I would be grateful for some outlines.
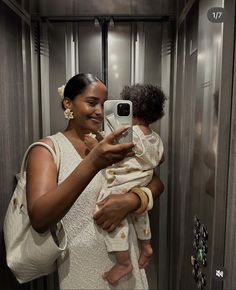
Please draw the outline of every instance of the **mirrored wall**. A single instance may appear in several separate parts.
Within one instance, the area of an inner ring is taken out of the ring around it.
[[[101,25],[101,21],[94,21],[68,22],[57,22],[49,21],[40,23],[41,39],[40,45],[41,49],[40,59],[41,61],[41,79],[42,97],[42,119],[47,120],[43,125],[43,135],[47,135],[64,130],[66,123],[63,117],[63,112],[60,98],[57,92],[57,88],[66,82],[70,77],[79,72],[89,72],[97,75],[100,79],[104,79],[104,72],[106,75],[109,99],[120,99],[120,93],[124,86],[136,83],[149,83],[162,87],[168,97],[170,82],[170,46],[165,44],[170,43],[169,24],[158,22],[142,22],[136,21],[120,22],[110,22],[107,26],[107,33],[104,40],[104,30]],[[156,289],[158,276],[155,275],[160,267],[160,278],[158,282],[166,284],[168,271],[167,264],[162,262],[168,258],[168,250],[166,246],[167,236],[167,222],[166,217],[167,201],[167,197],[164,193],[158,206],[156,203],[156,209],[151,212],[151,220],[153,231],[153,244],[155,255],[149,267],[148,273],[151,289]],[[168,101],[166,108],[167,115],[162,121],[152,124],[152,128],[163,135],[163,140],[165,149],[168,153]],[[163,181],[166,185],[166,193],[168,186],[167,176],[168,168],[168,161],[162,167],[159,173]],[[162,67],[164,63],[164,68],[165,76],[162,78]],[[107,70],[103,66],[107,62]],[[104,57],[108,58],[104,61]],[[160,235],[162,239],[160,242]]]

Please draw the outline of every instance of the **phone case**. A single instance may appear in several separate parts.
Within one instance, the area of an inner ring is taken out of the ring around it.
[[[108,100],[104,102],[104,127],[105,135],[107,135],[114,131],[115,129],[126,126],[127,125],[131,126],[129,129],[125,132],[117,139],[117,143],[123,143],[132,142],[133,137],[132,135],[132,116],[133,118],[132,102],[127,100]],[[130,109],[128,116],[127,114],[123,116],[119,115],[118,108],[119,103],[120,104],[128,104]]]

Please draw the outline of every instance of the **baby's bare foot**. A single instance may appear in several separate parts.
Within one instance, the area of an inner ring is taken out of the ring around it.
[[[150,241],[141,241],[140,239],[140,251],[141,251],[138,263],[140,268],[145,268],[148,264],[153,254],[153,250],[151,246]]]
[[[101,276],[111,284],[113,285],[117,283],[120,279],[131,272],[132,272],[133,268],[131,262],[127,263],[123,263],[123,264],[118,263],[113,266],[110,270],[110,271],[106,272]]]

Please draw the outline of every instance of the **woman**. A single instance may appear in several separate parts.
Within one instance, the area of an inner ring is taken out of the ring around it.
[[[65,131],[41,140],[49,145],[55,150],[54,141],[60,149],[60,169],[58,174],[52,157],[48,150],[40,146],[34,147],[30,153],[27,168],[27,194],[28,210],[32,225],[39,232],[44,232],[57,222],[62,219],[68,238],[68,249],[65,255],[58,260],[58,268],[60,289],[112,289],[107,281],[103,280],[101,274],[111,267],[113,263],[112,258],[107,253],[102,234],[96,228],[94,221],[102,228],[108,231],[113,231],[123,218],[129,213],[140,207],[140,199],[135,193],[129,192],[120,197],[119,195],[111,195],[99,203],[100,210],[93,216],[97,198],[101,185],[101,179],[100,170],[128,156],[135,155],[131,150],[134,144],[130,143],[119,145],[113,145],[114,139],[124,132],[127,128],[119,129],[105,138],[89,153],[83,141],[87,134],[99,132],[103,118],[103,104],[107,97],[107,90],[104,84],[97,78],[89,74],[79,74],[70,79],[66,85],[64,92],[63,105],[65,109],[64,116],[70,120]],[[132,274],[119,282],[116,289],[148,289],[144,270],[138,268],[138,246],[134,230],[131,226],[130,237],[131,258],[134,268]],[[148,186],[156,198],[163,190],[163,186],[158,177],[155,177]]]

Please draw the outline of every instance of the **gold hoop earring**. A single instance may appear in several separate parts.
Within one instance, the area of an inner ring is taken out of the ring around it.
[[[65,108],[64,114],[65,118],[69,120],[72,119],[74,119],[73,111],[71,111],[68,107],[66,110]]]

